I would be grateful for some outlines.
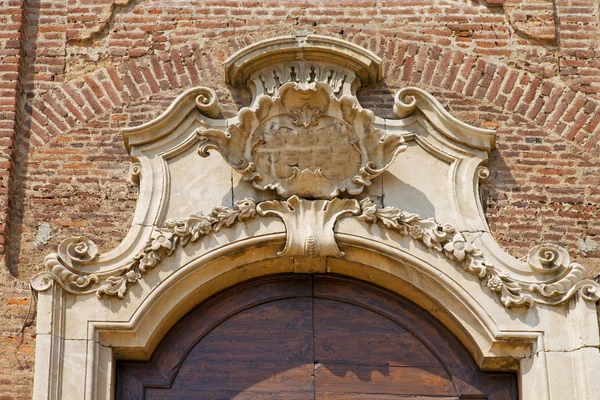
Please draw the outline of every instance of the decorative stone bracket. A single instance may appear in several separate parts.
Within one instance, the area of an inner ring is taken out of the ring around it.
[[[285,225],[287,238],[285,248],[277,255],[282,256],[302,256],[313,257],[334,256],[339,257],[345,255],[339,249],[334,238],[334,227],[339,217],[345,214],[357,214],[360,210],[358,201],[349,199],[317,200],[311,201],[293,196],[286,201],[266,201],[259,204],[257,210],[260,216],[274,215],[282,219]]]

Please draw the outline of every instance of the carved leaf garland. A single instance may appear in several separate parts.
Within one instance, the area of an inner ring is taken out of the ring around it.
[[[464,270],[477,276],[480,280],[481,284],[499,295],[501,303],[507,308],[524,305],[530,307],[536,304],[555,305],[565,302],[577,292],[587,301],[596,301],[600,299],[600,290],[596,282],[584,279],[584,268],[576,263],[568,264],[568,255],[565,250],[553,245],[536,246],[530,251],[529,264],[545,263],[550,271],[559,267],[555,263],[563,264],[567,259],[568,271],[565,277],[552,284],[525,284],[514,279],[506,273],[499,270],[485,259],[483,253],[473,243],[468,243],[460,232],[456,232],[454,227],[448,224],[440,224],[431,219],[420,219],[418,215],[408,213],[393,207],[382,207],[365,198],[361,203],[362,214],[357,218],[370,224],[378,222],[404,236],[408,235],[461,266]]]
[[[72,294],[91,294],[124,297],[130,285],[143,279],[143,275],[179,248],[222,229],[255,217],[272,215],[281,218],[286,226],[287,238],[285,248],[277,255],[314,257],[319,256],[343,257],[344,253],[339,250],[334,235],[335,222],[344,215],[361,213],[357,219],[370,224],[377,223],[404,236],[408,236],[451,261],[479,279],[482,285],[498,295],[502,304],[507,308],[515,306],[531,306],[535,304],[556,305],[565,302],[577,292],[587,301],[596,301],[600,299],[600,288],[595,281],[584,279],[584,268],[579,264],[570,262],[567,251],[553,244],[536,246],[529,252],[528,263],[533,270],[548,273],[559,270],[563,271],[562,278],[550,283],[527,283],[516,280],[486,260],[482,251],[469,241],[450,224],[441,224],[432,219],[421,219],[418,214],[409,213],[394,207],[381,207],[365,197],[360,203],[353,199],[309,200],[293,196],[284,201],[270,200],[257,204],[251,198],[236,202],[233,208],[216,207],[208,214],[193,214],[183,219],[167,221],[164,226],[155,228],[142,251],[121,267],[101,273],[86,273],[76,268],[97,258],[97,248],[92,242],[84,238],[67,238],[59,247],[59,253],[47,256],[45,263],[48,271],[35,277],[33,287],[39,291],[49,288],[52,280],[58,282],[63,289]]]
[[[58,282],[64,290],[72,294],[89,294],[95,292],[98,297],[105,295],[116,296],[121,299],[124,297],[130,284],[138,282],[146,272],[153,268],[165,257],[171,256],[175,250],[199,239],[204,236],[218,232],[225,227],[229,227],[238,222],[243,222],[256,216],[256,203],[251,199],[245,199],[235,203],[233,208],[216,206],[209,214],[194,214],[179,220],[168,220],[163,227],[155,228],[144,249],[124,265],[116,269],[96,274],[88,274],[68,266],[66,260],[73,260],[74,256],[66,252],[53,253],[46,257],[45,263],[49,271],[38,275],[34,280],[33,285],[41,290],[48,287],[52,280]],[[104,283],[97,287],[89,288],[93,285],[104,279]],[[90,247],[85,241],[92,243],[84,238],[77,238]],[[79,248],[87,247],[82,244]]]

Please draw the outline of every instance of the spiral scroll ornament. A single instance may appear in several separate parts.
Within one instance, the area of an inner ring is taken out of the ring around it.
[[[580,264],[571,263],[566,249],[554,244],[545,244],[536,246],[529,252],[528,261],[529,266],[536,271],[554,275],[547,284],[542,282],[529,284],[516,280],[486,259],[482,251],[472,243],[468,242],[462,234],[449,224],[441,224],[431,219],[422,219],[418,216],[393,207],[381,207],[367,198],[361,201],[362,214],[357,218],[368,223],[379,223],[403,236],[407,235],[462,267],[465,271],[478,277],[482,285],[498,295],[503,306],[507,307],[522,306],[532,307],[534,304],[557,305],[565,302],[577,293],[586,301],[598,301],[600,297],[600,286],[595,282],[585,278],[584,269]]]
[[[554,244],[542,244],[534,247],[529,251],[527,258],[528,265],[537,272],[546,273],[551,273],[561,269],[564,269],[568,267],[570,263],[570,258],[568,252],[563,248]]]
[[[407,237],[445,258],[453,264],[478,278],[482,286],[498,296],[503,307],[530,306],[537,304],[553,306],[563,303],[578,293],[585,301],[598,301],[600,297],[600,286],[594,281],[585,278],[584,268],[580,264],[572,263],[566,250],[555,244],[536,245],[530,252],[527,261],[532,270],[548,275],[548,279],[537,282],[527,283],[516,279],[486,259],[484,252],[480,249],[452,225],[439,223],[431,218],[427,219],[394,207],[382,207],[367,198],[359,203],[354,199],[314,200],[303,199],[293,196],[286,201],[272,200],[257,203],[251,199],[239,200],[232,208],[216,207],[208,214],[193,214],[183,219],[167,221],[163,226],[154,228],[143,250],[126,263],[112,270],[94,273],[85,272],[77,267],[97,259],[98,249],[94,243],[83,237],[68,238],[60,244],[58,254],[50,254],[45,261],[48,271],[38,275],[32,281],[32,287],[39,291],[48,290],[54,280],[70,294],[95,294],[99,297],[106,295],[123,299],[130,286],[143,279],[144,275],[177,250],[207,235],[217,232],[221,229],[255,217],[273,215],[282,219],[286,227],[286,246],[279,256],[302,256],[311,257],[322,256],[341,257],[345,254],[338,249],[334,232],[335,223],[343,215],[358,215],[359,220],[368,224],[379,223],[385,228]]]
[[[98,249],[94,242],[84,237],[72,237],[66,239],[61,242],[58,248],[58,254],[62,261],[63,261],[70,265],[86,264],[95,260],[99,254]]]

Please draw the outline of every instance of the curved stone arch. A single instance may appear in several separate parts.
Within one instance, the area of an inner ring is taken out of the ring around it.
[[[314,258],[294,257],[282,258],[277,256],[285,241],[285,233],[271,233],[248,238],[199,254],[184,262],[175,256],[163,265],[161,274],[150,274],[147,280],[131,290],[125,305],[114,297],[99,302],[94,296],[86,296],[76,302],[58,284],[39,294],[41,307],[38,319],[38,360],[44,360],[49,353],[52,368],[36,375],[36,392],[58,399],[73,382],[86,383],[73,394],[75,399],[109,399],[113,389],[112,372],[115,358],[147,360],[162,338],[174,324],[195,306],[212,295],[235,284],[257,277],[283,273],[334,273],[374,283],[402,296],[427,310],[453,333],[468,350],[481,369],[518,371],[519,375],[521,399],[549,400],[554,398],[549,380],[559,376],[567,382],[562,389],[574,399],[588,399],[594,389],[589,385],[600,363],[592,354],[598,350],[593,342],[598,335],[594,305],[580,300],[559,308],[542,306],[530,311],[517,310],[508,314],[467,274],[446,266],[448,262],[441,259],[434,263],[424,257],[425,252],[394,248],[376,243],[370,238],[344,234],[335,235],[346,255],[342,258]],[[82,354],[85,364],[66,362],[64,352]],[[557,360],[575,364],[584,362],[585,369],[565,371]],[[82,331],[87,339],[70,339],[65,329]],[[60,364],[63,377],[60,381],[54,377]],[[69,322],[64,326],[66,309],[70,314]],[[588,337],[581,343],[576,339],[585,333]],[[569,346],[577,346],[572,350],[563,350]],[[547,328],[560,326],[559,331]],[[35,284],[36,290],[45,290]]]
[[[499,365],[498,358],[504,366],[512,355],[493,354],[491,350],[498,341],[506,336],[488,311],[474,299],[473,293],[464,290],[451,278],[431,264],[420,259],[407,251],[388,250],[382,253],[383,247],[375,245],[371,241],[341,236],[340,243],[349,254],[342,259],[279,258],[276,254],[284,242],[283,234],[271,234],[252,240],[230,245],[190,261],[180,267],[145,298],[127,322],[117,324],[91,323],[101,337],[109,339],[115,331],[127,331],[128,337],[118,342],[126,355],[132,354],[128,347],[136,347],[134,354],[150,355],[165,331],[171,327],[171,322],[213,294],[237,283],[256,277],[286,272],[305,273],[335,273],[370,281],[405,297],[427,309],[460,338],[482,368]],[[523,345],[530,346],[538,337],[538,333],[522,335]],[[223,261],[225,254],[236,254],[235,260],[229,263]],[[439,298],[447,296],[455,301],[443,305]],[[513,358],[511,368],[517,368]],[[142,334],[143,330],[151,334]],[[467,327],[475,329],[471,332]]]
[[[397,360],[385,362],[393,354],[399,354],[415,346],[424,345],[419,351],[414,350],[404,363],[410,363],[413,358],[432,353],[436,361],[443,364],[443,369],[454,382],[453,389],[462,394],[488,379],[503,376],[503,384],[493,387],[504,392],[504,396],[497,393],[489,397],[506,400],[513,397],[505,391],[510,387],[516,395],[516,380],[509,382],[516,374],[494,371],[489,374],[480,370],[469,353],[445,327],[428,313],[405,298],[371,283],[337,274],[323,274],[283,273],[250,279],[223,290],[198,305],[177,322],[165,336],[148,361],[130,360],[118,360],[116,371],[117,378],[116,399],[124,394],[135,395],[158,385],[175,387],[178,383],[194,381],[199,383],[195,390],[202,390],[210,381],[212,367],[205,371],[207,380],[183,379],[179,374],[187,375],[183,365],[208,336],[219,337],[237,348],[243,339],[236,335],[232,343],[226,339],[227,332],[218,333],[222,324],[231,324],[242,313],[251,312],[256,307],[273,306],[280,301],[291,302],[311,300],[302,309],[315,317],[315,325],[309,323],[301,326],[314,332],[313,340],[307,339],[314,345],[321,341],[316,339],[322,329],[336,329],[340,324],[349,323],[341,336],[328,343],[341,345],[342,336],[350,340],[341,347],[351,354],[353,345],[356,351],[373,346],[374,335],[383,333],[388,338],[376,342],[382,346],[383,357],[373,364],[373,359],[357,360],[359,365],[367,364],[371,372],[380,371],[379,366],[388,365],[382,373],[389,378]],[[294,349],[303,348],[295,341],[295,345],[281,353],[286,361],[281,369],[269,367],[251,378],[252,383],[245,383],[232,390],[231,385],[237,385],[232,380],[211,389],[238,393],[246,389],[252,390],[252,384],[268,379],[271,373],[279,374],[304,362],[311,362],[294,358]],[[349,316],[347,307],[369,313],[373,312],[385,320],[405,328],[416,341],[411,347],[396,342],[397,336],[386,330],[379,332],[375,324],[364,325],[354,316]],[[264,319],[250,319],[255,326],[240,327],[247,333],[275,329],[274,335],[268,335],[263,345],[281,340],[279,328],[286,330],[300,318],[284,312],[288,319],[280,325],[270,312],[262,315],[271,322],[266,325]],[[376,385],[374,390],[401,391],[406,388],[406,382],[398,382],[392,387],[384,388],[378,385],[375,375],[366,376],[352,367],[354,374],[362,376],[361,382],[369,382]],[[340,314],[334,312],[323,319],[313,311],[329,307],[318,303],[322,300],[335,303],[347,311]],[[314,356],[314,361],[324,364],[328,364],[327,356],[316,352],[318,347],[323,348],[323,344],[314,347],[316,353],[306,352],[303,356]],[[253,347],[261,346],[250,338],[250,353],[256,354]],[[427,387],[434,383],[425,378],[417,380]],[[223,367],[235,375],[237,370],[230,364]],[[262,351],[258,357],[267,356],[270,365],[274,360]],[[279,388],[294,391],[293,385]],[[298,329],[291,337],[302,336]],[[234,354],[228,352],[222,356],[226,359]],[[364,298],[366,293],[374,294],[372,298]],[[293,360],[287,365],[288,354]],[[374,299],[388,299],[381,303]],[[353,390],[343,385],[342,390]],[[375,352],[363,351],[371,356]],[[233,300],[229,305],[224,299]],[[411,314],[416,318],[405,318]],[[472,374],[477,376],[474,383]],[[216,310],[209,314],[208,309]]]
[[[350,194],[365,198],[339,198],[308,191],[282,201],[251,187],[241,188],[231,209],[223,203],[222,191],[232,189],[231,168],[252,172],[255,157],[247,143],[255,128],[233,135],[244,123],[216,118],[216,93],[210,88],[196,87],[181,94],[159,118],[123,132],[134,161],[133,175],[140,179],[141,190],[133,228],[118,248],[100,257],[94,243],[82,237],[64,239],[56,253],[46,256],[47,271],[36,276],[31,286],[40,293],[37,351],[43,367],[36,374],[36,396],[100,399],[110,396],[114,356],[147,357],[171,325],[207,296],[238,281],[278,272],[335,273],[370,281],[402,294],[431,312],[459,338],[483,368],[518,369],[521,374],[523,400],[562,398],[568,393],[579,399],[587,399],[598,359],[598,328],[593,304],[598,298],[598,284],[583,278],[583,266],[569,261],[568,252],[553,245],[540,245],[531,250],[526,266],[502,253],[497,246],[488,246],[481,235],[491,240],[477,195],[478,182],[489,174],[484,165],[494,141],[494,131],[471,127],[452,116],[430,95],[418,88],[401,89],[394,100],[395,120],[376,119],[368,110],[369,122],[356,118],[361,109],[349,84],[338,99],[331,94],[322,105],[289,103],[291,114],[298,114],[298,119],[280,126],[294,132],[293,125],[307,127],[320,124],[312,115],[331,116],[330,103],[351,105],[341,116],[359,126],[356,145],[364,150],[368,164],[361,173],[368,187],[371,175],[389,170],[391,176],[416,186],[396,188],[394,200],[401,205],[413,189],[419,191],[418,199],[435,200],[444,212],[426,209],[422,216],[372,202],[363,189]],[[358,58],[356,46],[326,37],[280,37],[269,41],[288,54],[303,54],[305,72],[323,49],[310,43],[324,41],[330,45],[331,67],[345,65],[344,58]],[[289,82],[277,87],[277,99],[292,87],[298,102],[328,82],[314,82],[308,73],[300,80],[290,74]],[[365,126],[378,125],[394,143],[386,149],[384,140],[364,140]],[[558,396],[550,382],[561,374],[564,359],[575,366]],[[257,104],[239,112],[263,118],[269,98],[254,96]],[[195,153],[205,156],[210,148],[222,151],[227,165],[203,161]],[[382,155],[398,155],[398,149],[407,150],[407,157],[394,163],[377,164]],[[310,166],[318,171],[332,159],[325,157]],[[504,310],[499,303],[506,307],[529,305],[537,308]],[[201,170],[200,181],[190,179],[190,171]],[[169,161],[181,155],[185,161],[177,167]],[[208,198],[197,188],[214,187]],[[343,214],[360,214],[357,218],[338,219]],[[73,382],[83,382],[83,387],[72,391]],[[301,141],[299,147],[283,147],[291,152],[307,144]],[[256,70],[258,79],[270,66]],[[404,139],[412,141],[410,151],[404,147]],[[449,223],[441,225],[432,217],[439,217]],[[379,68],[379,57],[370,55]],[[194,241],[200,245],[184,247]],[[311,135],[296,135],[304,140]]]
[[[101,353],[110,349],[115,357],[129,359],[148,359],[162,338],[177,321],[197,305],[211,296],[233,285],[258,277],[287,272],[300,273],[333,273],[374,283],[406,298],[427,310],[453,333],[469,351],[480,368],[488,370],[497,369],[515,371],[546,350],[543,331],[529,328],[524,323],[521,330],[505,329],[475,293],[464,290],[450,277],[441,272],[439,266],[435,266],[406,251],[389,250],[382,254],[382,247],[374,245],[369,241],[340,235],[339,241],[348,255],[342,259],[310,259],[278,258],[276,254],[284,241],[283,234],[271,234],[223,247],[188,262],[181,266],[142,300],[126,322],[88,322],[89,341],[100,344],[98,358],[102,359]],[[101,376],[97,387],[96,398],[104,398],[105,388]],[[538,399],[550,398],[538,392]],[[96,366],[98,362],[92,361],[88,365]],[[98,369],[92,376],[101,375]]]

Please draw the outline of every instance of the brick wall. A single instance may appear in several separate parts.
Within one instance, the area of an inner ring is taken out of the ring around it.
[[[489,0],[319,1],[260,2],[256,1],[42,0],[5,0],[0,20],[0,255],[0,400],[30,398],[32,389],[34,324],[27,316],[30,305],[28,279],[43,268],[43,257],[56,248],[62,237],[88,235],[105,251],[113,247],[123,238],[132,218],[137,191],[128,181],[128,159],[120,134],[121,128],[144,122],[160,113],[183,89],[199,84],[216,88],[225,116],[233,116],[247,95],[224,87],[222,61],[235,51],[258,40],[287,34],[311,32],[343,38],[372,50],[384,59],[384,82],[359,94],[362,103],[383,117],[391,116],[393,93],[406,85],[419,86],[433,93],[458,118],[478,126],[498,128],[497,148],[491,156],[491,177],[482,192],[493,236],[513,255],[521,258],[532,245],[549,240],[567,245],[573,258],[587,266],[591,277],[600,272],[600,229],[596,224],[600,217],[600,80],[598,6],[595,0]]]

